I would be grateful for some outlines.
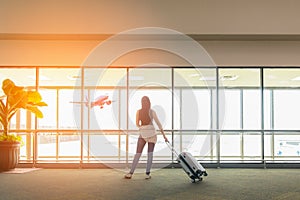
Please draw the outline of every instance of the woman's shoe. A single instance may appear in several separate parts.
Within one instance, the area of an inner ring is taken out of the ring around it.
[[[146,174],[145,180],[146,179],[151,179],[151,175],[150,174]]]
[[[131,179],[132,178],[132,174],[130,173],[127,174],[123,177],[126,179]]]

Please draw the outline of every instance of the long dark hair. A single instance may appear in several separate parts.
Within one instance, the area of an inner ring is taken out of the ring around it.
[[[149,113],[151,112],[149,112],[151,108],[151,104],[150,100],[148,96],[143,96],[141,100],[141,108],[139,112],[139,117],[142,122],[142,125],[147,125],[151,123],[151,119]]]

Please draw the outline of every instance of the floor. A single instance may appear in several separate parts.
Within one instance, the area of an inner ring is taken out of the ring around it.
[[[149,180],[145,180],[141,169],[129,180],[123,178],[125,173],[123,170],[109,169],[37,169],[22,173],[0,173],[0,200],[29,199],[44,199],[59,200],[63,199],[74,200],[88,199],[111,200],[128,199],[133,200],[137,200],[141,199],[146,200],[192,199],[223,200],[261,200],[265,199],[286,200],[295,200],[300,199],[300,169],[207,169],[208,176],[204,177],[203,181],[196,183],[191,182],[182,169],[158,169],[152,171],[152,178]]]

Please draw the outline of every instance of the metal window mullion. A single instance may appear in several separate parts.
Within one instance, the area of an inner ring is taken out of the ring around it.
[[[91,141],[91,137],[90,132],[91,131],[88,131],[87,136],[87,141],[88,145],[87,150],[88,148],[87,153],[88,154],[87,157],[89,161],[90,159],[90,152],[91,144],[90,146]],[[88,130],[91,130],[90,129],[90,114],[91,106],[89,106],[90,104],[90,102],[88,102],[88,107],[87,105],[88,113]],[[91,97],[91,95],[90,97],[91,93],[89,88],[87,91],[88,92],[87,97],[88,95],[88,101],[90,101]]]
[[[179,140],[180,144],[180,152],[182,152],[182,131],[181,131],[183,127],[182,122],[183,113],[181,112],[183,111],[182,107],[183,103],[182,104],[183,99],[182,96],[183,98],[182,93],[182,88],[179,88],[180,105],[180,106],[179,110],[180,108],[180,129],[179,127],[180,131],[179,133],[180,135],[180,142]]]
[[[270,129],[273,130],[274,130],[274,91],[272,88],[270,91],[270,127],[271,125]],[[275,142],[275,137],[274,132],[272,132],[271,137],[271,153],[273,161],[275,157],[275,150],[274,146]]]
[[[81,110],[80,115],[80,168],[83,162],[83,135],[84,123],[83,118],[84,120],[84,106],[81,102],[80,107],[80,112]],[[85,67],[83,67],[85,66],[81,67],[81,90],[80,101],[83,102],[84,102],[84,78],[85,80],[84,71]]]
[[[264,76],[263,72],[264,74],[264,70],[261,66],[260,70],[260,74],[261,88],[261,131],[262,129],[261,136],[261,150],[262,150],[261,154],[262,158],[262,162],[264,166],[265,169],[266,165],[265,161],[264,142]]]
[[[220,118],[219,113],[219,69],[217,65],[216,70],[216,131],[217,129],[216,133],[217,147],[216,145],[217,153],[216,151],[217,155],[216,155],[217,157],[217,164],[218,168],[222,167],[220,165],[220,131],[219,116]]]
[[[127,132],[126,137],[126,166],[129,167],[129,137],[128,135],[129,131],[128,133],[129,125],[129,68],[126,68],[126,128]]]
[[[33,167],[35,167],[37,161],[37,157],[38,151],[37,153],[38,148],[37,145],[38,147],[37,138],[37,133],[38,125],[37,127],[38,120],[37,122],[37,118],[35,115],[35,128],[33,140]],[[39,67],[36,67],[36,86],[35,90],[38,91],[39,83]]]
[[[58,131],[59,127],[59,89],[57,89],[56,92],[56,105],[57,103],[56,110],[56,128]],[[56,133],[56,159],[58,162],[59,156],[59,139],[60,139],[57,131]]]
[[[213,120],[213,114],[214,116],[213,111],[213,90],[211,89],[209,89],[210,95],[210,130],[213,130],[214,129]],[[210,155],[212,161],[213,159],[213,135],[212,133],[214,132],[210,132]]]
[[[118,88],[118,100],[119,98],[118,105],[118,129],[121,130],[121,90],[122,89]],[[118,133],[118,156],[120,162],[121,159],[121,135],[119,131]]]
[[[244,101],[243,103],[244,99],[243,96],[244,94],[243,89],[240,89],[240,127],[242,131],[241,130],[240,137],[240,146],[241,144],[240,148],[241,158],[244,159],[244,131],[243,133],[244,125]]]
[[[175,95],[174,94],[175,90],[174,81],[174,68],[171,68],[171,80],[172,98],[171,102],[172,101],[171,103],[172,107],[172,112],[171,119],[172,117],[171,124],[171,130],[172,128],[171,135],[172,140],[171,138],[173,149],[174,147],[174,99]],[[171,153],[172,157],[172,165],[174,162],[174,157],[173,152]]]

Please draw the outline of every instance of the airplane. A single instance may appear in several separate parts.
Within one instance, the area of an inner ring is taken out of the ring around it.
[[[86,95],[86,101],[84,102],[69,102],[71,103],[80,104],[84,104],[88,107],[92,108],[96,106],[99,106],[101,110],[102,108],[103,110],[104,105],[107,104],[105,105],[110,105],[113,101],[109,99],[109,96],[107,95],[100,95],[102,96],[98,96],[94,101],[89,101],[88,97]]]

